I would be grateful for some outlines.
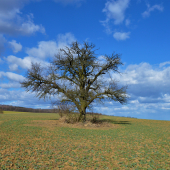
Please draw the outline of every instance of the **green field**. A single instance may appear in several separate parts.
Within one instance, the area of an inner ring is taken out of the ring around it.
[[[155,169],[166,170],[170,169],[170,121],[147,120],[108,116],[102,116],[101,119],[109,120],[115,126],[112,128],[107,128],[103,130],[102,128],[78,128],[59,126],[55,123],[59,117],[57,114],[35,113],[27,113],[5,112],[5,114],[0,114],[0,170],[11,169],[66,169],[112,169]]]

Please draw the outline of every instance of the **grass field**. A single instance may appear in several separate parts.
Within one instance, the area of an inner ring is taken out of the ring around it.
[[[66,169],[85,169],[136,169],[134,170],[143,169],[155,169],[166,170],[170,169],[170,121],[145,120],[129,118],[106,116],[102,116],[101,119],[108,120],[115,125],[112,128],[102,129],[75,128],[71,127],[57,126],[55,122],[60,117],[56,114],[34,113],[5,112],[5,114],[0,114],[0,170],[11,169]]]

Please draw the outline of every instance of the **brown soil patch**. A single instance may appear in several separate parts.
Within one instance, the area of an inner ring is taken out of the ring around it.
[[[91,121],[87,121],[84,123],[80,123],[82,122],[72,124],[66,123],[61,120],[33,120],[31,124],[25,124],[25,126],[29,126],[44,127],[54,128],[55,127],[67,127],[74,128],[91,129],[95,129],[106,130],[116,128],[120,126],[118,125],[116,125],[108,122],[94,123],[89,122]]]
[[[0,121],[0,125],[1,124],[4,122]]]

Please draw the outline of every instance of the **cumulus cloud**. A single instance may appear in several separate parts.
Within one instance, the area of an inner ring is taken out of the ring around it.
[[[35,47],[27,49],[26,52],[29,56],[31,56],[44,59],[48,57],[50,57],[54,56],[54,55],[57,51],[58,47],[56,42],[54,41],[42,41],[38,43],[38,47]]]
[[[46,65],[50,64],[44,60],[48,59],[46,58],[51,58],[55,56],[59,51],[60,48],[65,48],[65,47],[70,45],[72,42],[76,40],[73,34],[69,33],[65,33],[67,34],[59,34],[57,40],[58,41],[41,41],[38,43],[38,47],[35,47],[29,48],[26,50],[27,56],[23,58],[19,58],[13,55],[6,57],[6,61],[7,61],[9,65],[9,69],[12,71],[14,71],[18,70],[18,67],[20,67],[24,69],[27,69],[31,67],[31,63],[39,63],[45,66]]]
[[[154,10],[158,10],[162,12],[164,8],[163,7],[162,5],[157,5],[157,4],[152,6],[152,8],[148,3],[147,5],[147,10],[142,13],[142,15],[145,19],[145,17],[149,17],[151,12],[156,11]]]
[[[125,16],[124,15],[126,9],[128,8],[130,0],[114,0],[110,1],[107,1],[105,5],[105,9],[104,7],[103,12],[107,13],[106,14],[106,21],[103,21],[106,23],[113,19],[114,20],[114,24],[116,25],[121,24],[124,20]]]
[[[25,78],[21,75],[11,72],[0,72],[0,79],[2,77],[6,77],[10,80],[19,82],[24,80]]]
[[[166,62],[161,63],[160,62],[159,67],[164,67],[162,66],[169,65],[170,63],[170,61],[168,61]]]
[[[59,34],[57,40],[58,48],[64,48],[65,46],[69,46],[72,42],[76,41],[76,40],[75,36],[71,33],[68,33],[64,34]]]
[[[31,63],[39,63],[44,66],[46,66],[50,63],[48,63],[43,60],[33,57],[28,56],[23,58],[24,59],[20,58],[16,57],[16,56],[11,55],[7,57],[6,60],[7,61],[9,65],[9,69],[12,71],[17,71],[19,66],[20,68],[24,69],[28,69],[31,68]]]
[[[17,34],[28,35],[32,34],[38,31],[42,32],[43,33],[45,32],[45,28],[44,30],[43,26],[34,24],[33,19],[33,14],[31,14],[27,15],[27,19],[24,19],[21,15],[20,9],[27,3],[30,1],[28,0],[6,0],[4,1],[0,1],[0,32],[4,34],[15,35]]]
[[[129,65],[126,70],[126,74],[124,76],[123,81],[127,82],[129,84],[140,84],[147,85],[149,84],[153,86],[153,85],[157,85],[160,84],[164,85],[168,83],[169,85],[170,81],[170,76],[169,71],[170,73],[170,67],[166,67],[161,69],[162,68],[154,68],[148,63],[142,63],[138,65]]]
[[[13,71],[14,71],[18,70],[18,66],[20,66],[22,68],[27,69],[31,67],[31,63],[33,59],[29,57],[26,57],[23,59],[17,57],[12,55],[11,55],[7,57],[6,60],[8,62],[10,70]]]
[[[25,3],[29,2],[29,0],[14,0],[16,1],[12,0],[7,0],[3,1],[0,1],[0,12],[1,16],[8,18],[8,19],[13,17],[13,14],[16,13],[12,11],[16,11],[21,8],[25,5]]]
[[[129,38],[130,38],[130,32],[115,32],[113,35],[113,37],[117,40],[125,40]]]
[[[21,87],[20,83],[15,83],[17,82],[13,83],[0,83],[0,87],[4,89],[15,88],[20,88]]]
[[[134,99],[135,100],[137,100],[136,97],[138,97],[138,100],[138,101],[147,103],[149,102],[153,103],[158,102],[164,99],[164,95],[170,93],[170,89],[168,88],[170,85],[170,67],[158,68],[153,68],[150,64],[146,63],[142,63],[138,65],[129,65],[125,71],[125,75],[124,73],[119,79],[123,84],[127,84],[129,87],[129,91]]]
[[[32,34],[36,32],[40,32],[44,34],[45,32],[45,28],[41,25],[35,25],[32,19],[30,19],[24,22],[19,26],[21,27],[17,29],[19,30],[15,30],[17,31],[22,34],[23,34],[27,35]]]
[[[10,45],[14,53],[16,53],[22,50],[22,45],[21,44],[16,42],[16,40],[13,40],[9,42]]]
[[[108,78],[104,79],[107,83],[113,80],[117,80],[120,86],[124,85],[128,85],[128,87],[127,92],[130,97],[127,104],[126,105],[122,105],[117,102],[107,102],[102,106],[95,104],[94,103],[95,110],[101,113],[120,116],[129,116],[141,118],[148,118],[149,117],[155,119],[167,119],[168,117],[167,115],[170,108],[170,66],[158,67],[153,66],[148,63],[141,63],[140,64],[126,66],[128,67],[123,71],[120,71],[124,73],[123,74],[119,74],[111,73],[111,78],[113,79]],[[102,108],[104,108],[107,107],[108,109],[102,112]],[[164,117],[162,116],[161,118],[160,113],[164,113]]]
[[[76,40],[73,34],[69,33],[65,33],[67,34],[59,34],[57,39],[57,43],[56,41],[42,41],[38,43],[38,47],[35,47],[27,49],[26,52],[29,56],[36,57],[43,59],[47,58],[48,57],[54,57],[54,56],[58,51],[60,48],[64,48],[64,47],[69,45],[74,41]]]
[[[42,99],[40,100],[34,96],[37,94],[33,93],[29,93],[20,89],[21,90],[9,90],[6,88],[0,88],[0,103],[3,104],[7,104],[17,106],[27,107],[34,108],[51,108],[52,105],[50,100],[46,101],[45,101]]]

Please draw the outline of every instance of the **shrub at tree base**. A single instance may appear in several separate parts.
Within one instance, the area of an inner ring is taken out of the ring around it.
[[[59,116],[60,116],[60,122],[66,123],[70,123],[73,124],[79,122],[79,113],[77,112],[76,111],[74,106],[69,104],[70,103],[65,102],[64,103],[60,103],[57,108]],[[88,121],[92,123],[99,123],[99,116],[101,115],[91,112],[87,114],[87,121]]]
[[[58,113],[60,117],[60,121],[64,123],[64,122],[67,123],[74,123],[78,122],[79,116],[79,114],[75,112],[75,107],[73,105],[69,105],[69,103],[65,102],[64,103],[60,103],[57,108]]]
[[[93,113],[89,113],[89,115],[91,123],[99,123],[99,116],[101,115]]]
[[[73,124],[78,122],[79,114],[75,113],[67,113],[69,114],[65,114],[61,117],[60,118],[60,122]]]
[[[79,122],[78,120],[79,116],[79,114],[77,113],[68,113],[66,114],[65,114],[61,117],[60,115],[60,122],[66,123],[70,123],[73,124]],[[88,121],[94,124],[100,123],[99,116],[101,116],[97,114],[93,114],[91,115],[87,114],[87,121]]]

